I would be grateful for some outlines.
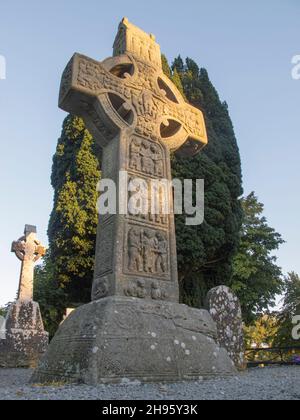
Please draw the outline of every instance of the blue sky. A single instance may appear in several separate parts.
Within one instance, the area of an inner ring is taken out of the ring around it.
[[[191,57],[201,66],[206,67],[222,99],[228,102],[242,157],[245,193],[255,191],[265,206],[265,213],[270,224],[279,231],[287,242],[278,253],[279,261],[285,272],[294,270],[300,273],[299,242],[300,223],[299,168],[300,145],[299,138],[300,82],[292,79],[292,57],[300,54],[299,28],[300,0],[256,0],[246,1],[232,0],[140,1],[54,0],[50,1],[26,0],[2,0],[0,7],[0,54],[7,59],[7,79],[0,81],[0,125],[1,129],[0,178],[1,205],[0,210],[0,305],[14,299],[17,291],[20,263],[10,251],[10,243],[21,236],[26,223],[37,225],[40,240],[47,242],[46,230],[52,205],[52,192],[50,181],[52,158],[65,114],[56,105],[61,74],[69,58],[76,51],[101,60],[111,55],[111,49],[119,21],[125,15],[135,24],[156,35],[163,51],[171,61],[178,54]]]

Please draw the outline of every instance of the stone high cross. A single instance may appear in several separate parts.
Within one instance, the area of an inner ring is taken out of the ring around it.
[[[162,69],[160,48],[153,35],[149,35],[130,23],[125,17],[120,25],[114,45],[114,57],[100,62],[79,54],[75,54],[64,71],[61,84],[59,104],[62,109],[83,118],[88,129],[103,149],[102,168],[102,176],[113,180],[119,187],[119,171],[127,171],[130,177],[138,177],[148,182],[153,179],[171,179],[170,152],[177,151],[185,156],[194,156],[208,143],[204,119],[201,111],[187,104],[175,86],[164,74]],[[97,238],[95,268],[92,296],[93,300],[115,295],[157,300],[178,301],[178,290],[176,244],[173,209],[167,217],[148,215],[114,215],[100,216]]]
[[[26,225],[25,228],[24,235],[17,241],[13,242],[11,251],[15,253],[18,259],[22,262],[19,286],[18,297],[19,301],[33,301],[33,289],[34,267],[35,263],[42,257],[46,254],[46,250],[36,238],[36,227],[34,226]]]
[[[32,383],[81,382],[92,385],[122,382],[126,378],[143,382],[172,382],[206,377],[235,375],[236,371],[226,351],[216,344],[217,329],[207,310],[198,310],[178,303],[177,259],[173,208],[171,214],[141,212],[137,214],[129,208],[126,212],[122,196],[117,204],[121,209],[118,214],[108,214],[100,216],[97,237],[94,280],[92,294],[92,302],[77,309],[62,323],[33,377]],[[139,177],[145,184],[162,179],[171,181],[170,151],[178,151],[187,156],[195,154],[208,142],[202,113],[185,102],[179,92],[163,73],[160,52],[153,35],[148,35],[124,19],[120,25],[114,48],[114,57],[101,63],[77,54],[72,58],[63,75],[60,94],[60,106],[67,111],[82,117],[91,133],[103,149],[102,162],[103,177],[114,181],[120,191],[126,195],[126,187],[119,180],[119,171],[126,172],[134,184]],[[164,200],[171,202],[172,192],[168,187],[168,197],[158,192],[156,197],[148,197],[155,201]]]

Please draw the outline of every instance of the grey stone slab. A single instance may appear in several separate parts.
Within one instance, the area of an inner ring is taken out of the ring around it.
[[[217,326],[218,337],[217,340],[220,346],[226,349],[229,355],[239,370],[243,370],[246,368],[244,336],[241,306],[238,298],[231,289],[225,286],[221,286],[213,289],[208,293],[207,300],[207,307],[211,315]]]

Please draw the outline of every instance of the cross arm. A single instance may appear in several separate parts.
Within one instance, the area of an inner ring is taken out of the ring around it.
[[[175,104],[169,105],[164,109],[164,119],[163,123],[166,128],[166,132],[167,132],[171,122],[178,124],[178,131],[170,137],[166,139],[169,148],[173,151],[182,156],[193,156],[200,152],[201,149],[207,145],[208,141],[206,127],[203,113],[198,109],[183,101],[179,105]]]
[[[45,256],[47,251],[47,248],[43,246],[40,242],[41,241],[35,241],[36,246],[35,253],[34,262],[36,262],[41,258]]]
[[[60,108],[74,115],[80,116],[84,119],[89,130],[100,143],[101,146],[105,146],[121,129],[125,129],[129,126],[124,118],[130,111],[130,104],[126,100],[129,91],[125,81],[124,82],[106,70],[102,63],[82,55],[76,53],[69,62],[63,74],[60,88],[59,103]],[[115,97],[118,97],[118,101],[115,101]]]
[[[165,99],[165,103],[162,114],[162,123],[165,128],[162,129],[162,139],[170,149],[172,151],[184,156],[192,156],[198,153],[208,142],[207,134],[204,116],[201,110],[187,103],[173,82],[166,76],[160,72],[159,76],[161,92],[163,92]]]
[[[11,252],[15,254],[20,261],[22,261],[24,260],[25,252],[25,246],[26,248],[25,242],[26,238],[25,237],[21,237],[18,241],[14,241],[12,244],[11,248]]]

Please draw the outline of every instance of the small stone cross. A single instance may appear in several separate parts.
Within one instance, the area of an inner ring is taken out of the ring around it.
[[[34,265],[40,258],[44,256],[46,252],[46,248],[42,246],[40,242],[36,238],[36,227],[34,226],[26,225],[25,228],[24,235],[17,241],[13,241],[11,251],[15,253],[18,259],[22,262],[19,286],[18,296],[18,300],[23,301],[29,301],[33,300],[33,287],[34,269]]]

